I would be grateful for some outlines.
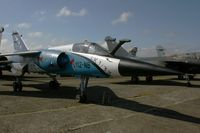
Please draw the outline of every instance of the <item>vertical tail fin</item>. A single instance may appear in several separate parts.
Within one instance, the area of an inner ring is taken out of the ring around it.
[[[113,49],[117,46],[116,38],[113,38],[109,36],[108,35],[105,39],[105,40],[107,44],[108,49],[110,52],[114,50]]]
[[[158,57],[163,57],[167,54],[165,54],[165,49],[161,46],[157,46],[156,49]]]
[[[13,32],[12,37],[13,35],[13,39],[14,47],[15,52],[23,52],[28,50],[28,49],[23,39],[22,40],[22,36],[17,32]]]
[[[137,57],[136,56],[138,49],[137,47],[133,47],[129,52],[133,57]]]
[[[2,26],[0,29],[0,46],[1,46],[2,34],[4,32],[4,28]]]
[[[130,40],[126,39],[121,40],[118,42],[116,42],[116,38],[113,38],[109,36],[108,35],[105,39],[105,40],[107,44],[108,49],[111,53],[111,54],[122,57],[130,57],[131,55],[122,47],[120,46],[127,42],[130,42]]]

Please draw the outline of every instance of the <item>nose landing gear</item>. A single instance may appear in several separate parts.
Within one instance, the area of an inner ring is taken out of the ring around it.
[[[79,102],[82,103],[86,103],[87,101],[87,96],[86,91],[88,83],[89,77],[83,76],[81,76],[80,79],[81,80],[79,89],[80,91]]]

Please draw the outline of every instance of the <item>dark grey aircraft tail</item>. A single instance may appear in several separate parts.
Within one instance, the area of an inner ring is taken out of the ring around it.
[[[23,52],[28,50],[28,49],[23,39],[22,40],[22,35],[21,35],[17,32],[13,32],[12,37],[13,35],[13,39],[14,47],[15,52]]]
[[[158,57],[163,57],[167,54],[165,54],[165,48],[164,50],[163,46],[160,46],[160,45],[156,47],[156,49]]]
[[[138,49],[137,47],[133,47],[129,52],[133,57],[137,57],[136,56]]]
[[[4,32],[4,28],[2,27],[0,27],[0,46],[1,46],[2,34]]]
[[[113,38],[109,36],[108,35],[105,39],[109,52],[110,50],[111,55],[113,55],[121,57],[125,57],[129,58],[131,55],[130,53],[125,50],[122,46],[124,43],[130,42],[130,40],[128,39],[119,40],[119,42],[116,42],[116,38]]]

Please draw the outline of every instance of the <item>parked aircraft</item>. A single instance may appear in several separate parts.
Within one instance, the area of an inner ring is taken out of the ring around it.
[[[11,35],[13,36],[15,52],[1,55],[2,56],[12,56],[8,59],[12,62],[11,67],[12,67],[11,71],[16,75],[16,81],[13,82],[13,87],[14,91],[22,91],[22,84],[21,79],[26,72],[31,72],[44,73],[50,76],[53,80],[49,82],[49,88],[58,88],[59,84],[54,74],[59,75],[76,76],[80,77],[80,102],[85,102],[87,98],[86,95],[86,90],[89,78],[90,77],[106,78],[120,76],[129,76],[134,73],[140,75],[147,75],[145,74],[154,75],[159,75],[180,74],[178,72],[168,69],[137,60],[124,59],[120,59],[111,55],[115,53],[114,49],[111,53],[110,53],[99,45],[95,43],[85,41],[85,42],[68,45],[46,49],[33,51],[29,50],[21,37],[18,32],[15,32]],[[121,40],[120,43],[121,45],[130,40]],[[17,72],[20,72],[20,75],[17,75]]]
[[[1,46],[2,34],[4,32],[4,28],[2,27],[0,27],[0,44]]]
[[[175,69],[184,73],[187,73],[189,77],[189,79],[193,79],[193,78],[195,75],[200,73],[200,52],[193,52],[187,53],[175,54],[167,56],[165,52],[165,49],[161,46],[157,46],[156,48],[158,56],[159,57],[160,57],[159,61],[162,62],[164,62],[168,68]],[[187,78],[185,75],[178,75],[178,79],[184,79],[184,77]],[[148,58],[145,59],[148,60]]]
[[[1,56],[0,59],[0,77],[2,77],[2,71],[5,70],[9,71],[11,69],[10,64],[10,63],[6,57],[5,56]],[[1,45],[2,35],[4,31],[4,28],[2,27],[0,27],[0,47]]]
[[[184,75],[187,81],[187,86],[189,86],[191,85],[189,81],[191,79],[192,79],[194,74],[196,74],[200,73],[200,53],[193,53],[177,54],[169,56],[167,56],[166,57],[164,48],[162,46],[158,46],[156,49],[157,51],[158,57],[139,57],[131,56],[131,54],[126,51],[123,47],[119,46],[119,45],[116,41],[116,39],[114,39],[111,37],[106,37],[105,40],[107,44],[108,49],[111,51],[116,48],[120,49],[119,50],[116,54],[115,56],[116,56],[119,58],[127,58],[135,60],[135,59],[147,62],[151,64],[157,65],[163,67],[177,71],[178,71],[184,74],[178,75],[179,80],[180,79],[184,79],[183,78]],[[140,79],[137,77],[142,75],[133,74],[135,75],[132,75],[131,80],[134,82],[136,82]],[[152,81],[153,79],[153,75],[148,75],[148,74],[144,76],[146,76],[146,80],[148,81]]]

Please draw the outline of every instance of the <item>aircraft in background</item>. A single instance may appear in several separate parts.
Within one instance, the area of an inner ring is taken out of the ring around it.
[[[3,74],[2,70],[3,72],[5,70],[10,71],[11,67],[10,68],[10,63],[12,62],[8,61],[7,57],[3,56],[1,56],[0,59],[0,76],[1,78]],[[2,27],[0,27],[0,47],[1,45],[2,37],[4,30],[4,28]]]
[[[147,63],[139,60],[121,59],[114,57],[113,54],[117,51],[115,50],[111,51],[110,53],[105,49],[95,43],[89,42],[78,43],[45,49],[32,51],[28,49],[21,36],[17,31],[12,34],[13,37],[15,53],[2,54],[1,56],[8,56],[11,58],[7,58],[11,61],[11,70],[17,78],[13,83],[13,88],[15,92],[22,91],[22,86],[23,86],[21,81],[24,74],[32,72],[41,73],[49,75],[53,79],[49,83],[49,88],[58,88],[60,84],[58,82],[55,75],[59,75],[74,76],[80,77],[80,88],[79,86],[80,94],[80,102],[85,102],[87,98],[86,94],[86,90],[89,78],[90,77],[107,78],[111,77],[126,76],[130,76],[134,73],[140,75],[160,75],[181,74],[175,71]],[[121,40],[120,43],[122,45],[130,40]]]
[[[193,52],[187,53],[175,54],[167,56],[166,57],[165,49],[161,46],[157,46],[156,48],[158,57],[162,58],[159,60],[165,62],[167,67],[181,71],[185,73],[189,74],[189,78],[192,79],[194,78],[195,74],[199,74],[200,72],[200,52]],[[178,79],[182,80],[187,77],[184,75],[178,75]]]
[[[0,44],[1,46],[2,34],[4,32],[4,28],[2,27],[0,27]]]
[[[157,46],[156,48],[158,56],[159,57],[139,57],[133,56],[122,47],[121,46],[117,41],[116,43],[116,39],[111,37],[106,37],[105,40],[107,44],[108,49],[111,51],[114,49],[118,49],[119,51],[114,55],[117,56],[119,58],[123,58],[136,59],[156,65],[170,69],[184,73],[178,75],[178,79],[184,79],[184,76],[187,81],[187,86],[191,86],[190,79],[193,79],[193,76],[200,73],[200,52],[191,53],[177,54],[169,56],[166,56],[165,51],[165,49],[161,46]],[[136,82],[140,79],[137,77],[142,75],[140,75],[135,74],[131,76],[131,80],[134,82]],[[148,75],[148,74],[144,76],[146,76],[146,80],[148,81],[152,81],[153,79],[153,75]],[[137,50],[133,51],[136,52],[137,52]],[[136,53],[133,54],[136,55]]]

